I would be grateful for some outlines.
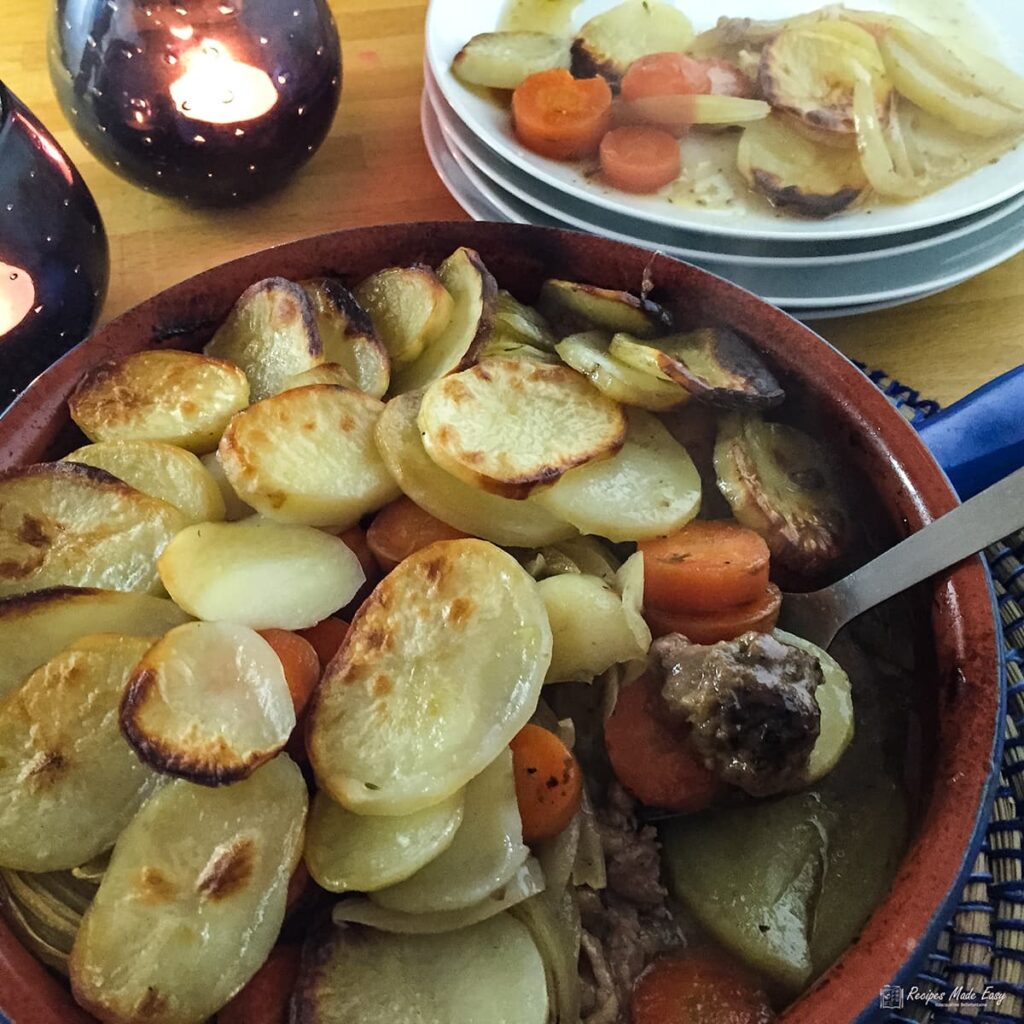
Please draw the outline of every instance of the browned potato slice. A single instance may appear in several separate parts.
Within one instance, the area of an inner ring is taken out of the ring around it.
[[[534,712],[551,655],[552,638],[544,605],[535,583],[509,554],[484,541],[470,539],[436,543],[404,560],[375,588],[356,616],[343,645],[326,672],[310,713],[308,747],[319,784],[332,798],[356,813],[391,815],[412,813],[447,799],[495,759]],[[429,715],[431,727],[424,729],[424,713]]]
[[[75,586],[155,593],[161,591],[156,572],[156,559],[172,537],[187,524],[184,515],[170,504],[136,490],[102,470],[73,463],[44,463],[0,474],[0,598],[58,586]]]
[[[217,521],[225,518],[226,509],[219,485],[195,455],[181,448],[161,442],[122,440],[95,443],[78,449],[62,460],[102,469],[142,492],[165,501],[181,511],[188,524],[206,521]]]
[[[692,24],[679,9],[659,0],[626,0],[620,4],[594,17],[583,25],[572,45],[572,72],[577,77],[604,76],[613,86],[617,85],[631,63],[640,57],[654,52],[685,51],[694,39]]]
[[[175,603],[199,619],[240,623],[256,629],[274,628],[297,629],[310,627],[349,603],[366,579],[356,556],[340,538],[307,526],[284,524],[255,516],[238,522],[202,524],[186,528],[175,537],[159,559],[159,576]]]
[[[778,208],[809,217],[823,218],[838,214],[852,205],[866,189],[867,181],[856,148],[825,145],[792,128],[783,117],[776,115],[747,127],[739,144],[737,166],[747,183]]]
[[[705,328],[686,334],[659,339],[656,343],[642,344],[623,334],[616,335],[609,346],[611,354],[636,369],[679,384],[702,401],[726,408],[767,408],[783,402],[784,393],[774,376],[748,343],[728,328]]]
[[[331,362],[322,364],[288,378],[282,386],[281,391],[317,384],[333,385],[349,388],[357,388],[358,384],[346,368],[339,363]]]
[[[342,365],[352,377],[360,389],[378,399],[386,393],[390,380],[391,367],[387,350],[377,334],[371,317],[344,285],[334,278],[320,278],[300,283],[313,306],[325,360]]]
[[[475,251],[463,247],[456,251],[438,267],[438,277],[453,301],[451,315],[445,327],[423,350],[417,358],[398,369],[392,381],[392,393],[397,394],[420,388],[449,373],[470,364],[476,351],[489,335],[497,291],[496,282]]]
[[[131,636],[159,636],[188,620],[188,615],[167,599],[144,594],[67,587],[44,590],[0,601],[0,701],[16,689],[34,671],[74,642],[89,634],[110,633]]]
[[[255,404],[233,418],[222,439],[218,454],[229,483],[241,499],[267,517],[282,522],[344,529],[356,523],[362,516],[396,499],[401,493],[381,459],[374,438],[374,429],[384,407],[380,401],[360,391],[325,385],[312,385],[289,390]]]
[[[570,66],[569,42],[560,37],[541,32],[527,31],[503,31],[479,34],[470,39],[453,59],[452,70],[459,79],[469,84],[488,88],[515,89],[531,74]]]
[[[402,366],[418,358],[426,346],[432,344],[446,328],[452,315],[454,304],[450,294],[430,267],[418,265],[409,268],[391,267],[375,273],[358,285],[354,291],[356,299],[368,312],[378,333],[388,352],[393,366]]]
[[[249,287],[238,300],[227,319],[204,349],[205,354],[228,360],[241,368],[249,382],[252,402],[279,392],[285,380],[326,361],[312,303],[299,285],[281,278],[268,278]]]
[[[811,25],[789,28],[779,33],[762,51],[759,80],[766,99],[777,109],[787,111],[818,129],[850,135],[855,132],[853,113],[853,91],[859,68],[871,75],[878,111],[884,117],[892,90],[877,42],[871,33],[850,21],[827,20]]]
[[[810,436],[788,425],[764,422],[759,416],[731,414],[721,422],[714,458],[719,487],[740,522],[764,536],[775,559],[785,567],[809,575],[826,569],[841,556],[849,536],[849,522],[837,473],[826,448]]]
[[[625,437],[625,421],[621,406],[602,395],[583,376],[564,366],[548,366],[526,361],[495,359],[437,381],[426,390],[417,418],[426,451],[440,466],[463,481],[509,498],[524,498],[538,485],[551,483],[571,468],[613,454],[621,448]]]
[[[96,1017],[112,1024],[201,1024],[224,1006],[248,981],[266,959],[278,937],[283,920],[289,879],[300,858],[308,793],[301,772],[286,755],[280,755],[239,784],[213,789],[177,780],[157,791],[121,835],[97,894],[82,923],[70,960],[71,985],[76,1001]]]
[[[268,642],[252,629],[224,622],[192,622],[173,629],[151,647],[134,668],[119,705],[122,732],[142,760],[158,771],[205,785],[221,785],[249,777],[255,769],[281,751],[295,726],[294,708],[281,661]]]
[[[667,333],[671,328],[671,317],[663,308],[647,299],[643,299],[626,292],[549,278],[543,285],[538,303],[539,309],[550,322],[561,339],[576,333],[598,329],[613,332],[626,332],[640,338],[651,338]]]
[[[117,708],[125,685],[134,666],[150,646],[151,639],[106,634],[82,638],[42,666],[17,690],[0,703],[0,866],[35,872],[73,868],[110,848],[156,784],[156,776],[140,762],[118,731]]]
[[[138,440],[163,441],[201,454],[214,449],[231,416],[249,403],[249,384],[241,370],[227,361],[178,350],[155,350],[139,352],[95,366],[84,375],[69,401],[70,415],[91,441]]]

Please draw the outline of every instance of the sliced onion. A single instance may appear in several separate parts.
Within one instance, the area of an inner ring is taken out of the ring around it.
[[[874,99],[874,93],[869,76],[865,73],[859,76],[854,88],[854,100],[853,107],[859,153],[864,172],[873,189],[881,195],[906,200],[916,199],[926,194],[932,187],[928,179],[905,177],[896,170],[883,128],[879,120]]]
[[[765,101],[721,95],[667,95],[646,97],[622,103],[622,113],[626,120],[676,129],[697,125],[741,125],[765,119],[772,109]]]
[[[605,857],[593,806],[587,793],[584,788],[580,810],[578,815],[580,826],[576,857],[572,870],[572,883],[576,886],[587,886],[597,892],[607,887],[607,878]]]

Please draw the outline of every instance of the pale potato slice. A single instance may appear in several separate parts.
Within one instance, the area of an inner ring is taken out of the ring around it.
[[[172,537],[187,524],[182,512],[162,500],[143,494],[102,470],[73,463],[44,463],[0,474],[0,598],[61,585],[159,593],[156,559]]]
[[[225,1005],[248,981],[266,959],[278,937],[284,915],[288,882],[301,854],[308,793],[301,772],[286,755],[280,755],[239,784],[214,789],[176,780],[157,792],[122,833],[94,901],[85,916],[70,958],[71,985],[77,1003],[103,1021],[124,1024],[144,1021],[165,1024],[200,1024]]]
[[[412,392],[391,400],[378,421],[376,439],[382,458],[406,495],[437,518],[465,532],[503,545],[529,547],[552,543],[575,536],[577,530],[538,506],[493,495],[466,484],[439,467],[426,453],[417,423],[422,393]]]
[[[319,783],[339,803],[356,812],[381,815],[406,814],[436,804],[457,791],[497,757],[533,713],[551,654],[551,632],[536,584],[510,555],[485,541],[466,539],[436,543],[404,559],[375,589],[355,617],[343,645],[323,677],[309,718],[308,749]]]
[[[366,579],[356,556],[339,538],[310,527],[278,523],[258,517],[233,523],[204,524],[185,528],[168,546],[159,561],[160,578],[174,602],[198,619],[233,622],[256,629],[275,628],[294,629],[308,628],[349,603]]]
[[[529,31],[503,31],[478,34],[469,40],[452,61],[452,70],[459,79],[468,84],[488,88],[515,89],[529,76],[539,72],[561,68],[569,69],[571,61],[569,43],[566,39],[545,33]]]
[[[292,1006],[291,1024],[467,1024],[548,1024],[549,1002],[544,963],[527,928],[508,914],[501,914],[469,927],[438,935],[399,935],[362,927],[334,928],[308,944]]]
[[[546,318],[536,309],[522,303],[506,290],[499,290],[492,320],[493,332],[546,352],[553,353],[558,340]]]
[[[554,327],[559,337],[564,338],[572,334],[598,329],[613,332],[627,332],[638,338],[653,338],[665,333],[671,329],[672,321],[667,311],[655,303],[627,292],[556,279],[549,279],[543,284],[538,302],[538,308]]]
[[[147,350],[98,365],[85,373],[68,402],[71,417],[91,441],[138,440],[162,441],[200,454],[214,449],[231,416],[249,403],[249,383],[240,368],[225,360],[178,350]]]
[[[482,363],[490,359],[503,359],[522,360],[552,365],[558,365],[562,362],[557,355],[522,342],[501,330],[494,330],[478,351],[476,357],[476,363]]]
[[[454,308],[453,299],[432,268],[418,265],[409,268],[391,267],[374,273],[355,288],[354,293],[357,300],[369,314],[378,334],[389,354],[393,367],[404,366],[419,357],[425,347],[433,343],[447,327]]]
[[[185,518],[186,524],[224,520],[226,513],[225,503],[217,482],[193,453],[163,442],[122,440],[95,443],[75,450],[62,460],[102,469],[142,492],[167,502],[179,510]]]
[[[667,411],[690,400],[690,393],[678,383],[658,378],[627,365],[608,351],[610,335],[599,331],[592,331],[566,337],[557,345],[557,352],[565,363],[588,378],[595,387],[608,397],[621,403],[653,411]]]
[[[453,300],[451,314],[445,327],[423,350],[417,358],[398,369],[393,377],[391,389],[393,394],[401,394],[424,386],[439,378],[472,362],[476,350],[488,336],[497,293],[496,282],[475,251],[464,247],[457,250],[440,265],[437,274],[442,285]]]
[[[231,522],[247,518],[255,514],[255,510],[240,499],[229,482],[219,459],[218,455],[215,451],[202,456],[201,461],[216,483],[220,491],[225,507],[225,520]]]
[[[398,497],[401,491],[378,454],[373,432],[384,406],[376,399],[360,391],[327,385],[311,385],[289,390],[255,404],[233,418],[222,439],[217,453],[231,486],[241,499],[269,518],[283,522],[344,529]]]
[[[442,853],[450,846],[463,820],[464,791],[460,790],[440,803],[408,815],[392,816],[370,816],[354,814],[333,801],[322,790],[314,797],[305,840],[305,861],[312,877],[321,887],[333,892],[371,892],[404,881]]]
[[[511,750],[506,748],[466,786],[463,822],[448,848],[408,880],[372,893],[370,898],[381,907],[412,914],[452,911],[476,905],[510,881],[527,860],[530,851],[523,842],[522,825],[517,802]]]
[[[269,278],[252,285],[241,295],[224,323],[204,349],[205,354],[228,360],[242,369],[249,381],[251,401],[257,401],[280,391],[286,379],[326,361],[312,303],[299,285],[281,278]]]
[[[385,346],[377,334],[371,317],[342,283],[334,278],[318,278],[301,283],[313,307],[325,359],[341,366],[349,373],[361,390],[376,398],[382,397],[388,389],[391,371],[389,355]]]
[[[133,667],[150,646],[151,639],[106,634],[82,638],[42,666],[0,704],[0,866],[35,872],[70,869],[109,849],[158,781],[151,769],[141,763],[119,733],[118,710],[122,692]]]
[[[599,535],[616,542],[635,541],[668,535],[678,530],[698,514],[701,498],[700,477],[688,453],[656,418],[637,409],[628,413],[628,430],[625,444],[619,453],[611,458],[572,470],[551,487],[537,492],[530,499],[556,515],[563,516],[585,533]]]
[[[426,389],[417,419],[427,454],[444,469],[465,482],[509,498],[524,498],[540,484],[549,484],[574,467],[609,456],[619,450],[625,438],[625,419],[621,406],[600,393],[584,377],[565,366],[546,366],[518,360],[494,359],[436,381]]]
[[[125,689],[120,709],[121,731],[143,761],[158,771],[205,785],[221,785],[245,779],[282,749],[296,725],[293,702],[280,658],[266,640],[250,628],[223,622],[193,622],[174,628],[152,646],[135,667]]]
[[[352,923],[365,925],[387,932],[403,934],[439,934],[465,928],[493,917],[544,891],[545,887],[545,876],[537,860],[530,856],[511,879],[479,902],[464,908],[442,911],[415,913],[384,907],[370,899],[360,898],[345,900],[335,906],[332,917],[336,924]]]
[[[349,388],[357,388],[358,384],[348,370],[338,362],[327,362],[288,378],[282,385],[281,391],[317,384],[332,385]]]

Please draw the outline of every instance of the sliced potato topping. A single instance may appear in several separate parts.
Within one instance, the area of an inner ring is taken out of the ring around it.
[[[376,439],[382,458],[406,495],[437,518],[469,534],[489,540],[496,544],[527,547],[553,543],[577,535],[574,528],[538,506],[497,496],[466,484],[444,470],[426,454],[417,421],[423,393],[412,392],[391,400],[378,421]]]
[[[550,278],[543,284],[538,302],[538,308],[551,323],[561,339],[574,333],[598,329],[612,332],[623,331],[640,338],[657,337],[671,329],[671,318],[667,312],[655,303],[627,292]]]
[[[637,541],[673,533],[696,516],[700,508],[701,488],[699,475],[687,452],[655,417],[639,410],[629,410],[626,441],[622,449],[611,458],[579,467],[567,473],[552,487],[537,492],[529,500],[570,521],[582,532],[602,536],[614,541]]]
[[[500,290],[497,297],[492,323],[494,333],[506,339],[515,339],[521,343],[553,354],[558,340],[544,316],[537,310],[520,302],[506,290]]]
[[[82,638],[34,672],[22,686],[0,703],[0,866],[35,872],[71,869],[108,849],[154,788],[157,777],[141,763],[119,733],[117,711],[123,689],[134,666],[150,646],[151,639],[104,634]]]
[[[464,791],[460,790],[439,803],[408,815],[370,817],[349,812],[320,791],[314,798],[305,841],[305,861],[314,880],[330,892],[371,892],[404,881],[442,853],[450,846],[463,819]]]
[[[148,440],[167,442],[200,454],[214,449],[231,416],[249,403],[249,384],[241,370],[226,360],[177,350],[151,350],[135,353],[94,367],[84,375],[68,402],[72,418],[91,441]]]
[[[514,89],[532,74],[553,69],[570,67],[570,51],[568,41],[561,37],[532,31],[478,33],[453,58],[452,69],[458,78],[470,85],[502,89]]]
[[[331,385],[349,388],[357,388],[358,384],[346,368],[338,362],[327,362],[286,379],[282,386],[281,391],[312,385]]]
[[[342,805],[359,813],[404,815],[433,805],[455,793],[498,755],[533,713],[551,656],[551,634],[544,605],[533,580],[511,556],[487,542],[469,539],[436,543],[405,559],[378,585],[356,615],[342,647],[324,675],[310,715],[308,747],[320,786]]]
[[[374,429],[384,406],[380,401],[360,391],[327,385],[312,385],[288,390],[255,404],[234,417],[221,440],[218,455],[230,485],[241,499],[267,517],[282,522],[346,529],[367,513],[378,509],[399,496],[400,490],[382,461],[374,439]]]
[[[231,522],[246,518],[254,514],[255,510],[240,499],[228,481],[216,451],[202,456],[201,461],[216,483],[220,491],[225,507],[225,514],[224,519]]]
[[[191,622],[173,629],[148,650],[132,671],[120,707],[121,729],[141,759],[156,770],[206,785],[221,785],[245,778],[279,751],[287,741],[296,723],[291,695],[280,659],[266,640],[250,628],[223,622]]]
[[[419,1024],[424,1021],[469,1024],[547,1024],[550,1015],[544,963],[527,928],[507,914],[500,914],[475,925],[439,935],[401,935],[360,927],[332,928],[308,944],[292,1008],[292,1024]]]
[[[602,395],[583,376],[564,366],[547,366],[525,361],[494,359],[437,381],[426,389],[417,418],[426,452],[440,466],[463,481],[509,498],[523,498],[539,485],[552,482],[573,467],[614,454],[624,442],[625,421],[621,406]]]
[[[156,441],[121,440],[96,443],[77,449],[63,460],[102,469],[142,492],[167,502],[177,508],[185,518],[187,524],[224,519],[227,510],[218,483],[195,455],[179,447]]]
[[[202,524],[190,527],[178,534],[159,559],[159,577],[176,604],[198,619],[233,622],[256,629],[274,628],[297,629],[310,627],[347,605],[366,580],[357,557],[340,538],[310,527],[277,523],[256,516],[239,522]]]
[[[224,323],[204,349],[205,354],[228,360],[241,368],[249,382],[252,401],[257,401],[280,391],[286,379],[326,361],[312,303],[299,285],[281,278],[268,278],[249,287],[238,300]]]
[[[169,541],[187,522],[180,511],[162,500],[143,494],[102,470],[74,463],[44,463],[0,474],[0,598],[63,585],[159,593],[156,559]]]
[[[200,1024],[224,1006],[264,963],[278,937],[284,915],[288,881],[300,858],[308,794],[301,772],[286,755],[280,755],[243,782],[214,790],[177,779],[157,792],[121,834],[95,899],[86,914],[69,960],[72,988],[77,1002],[105,1022],[128,1024],[144,1020],[169,1024]]]
[[[522,342],[504,331],[494,330],[478,351],[476,357],[477,362],[481,363],[491,359],[509,359],[554,365],[558,365],[561,361],[557,355],[547,351]]]

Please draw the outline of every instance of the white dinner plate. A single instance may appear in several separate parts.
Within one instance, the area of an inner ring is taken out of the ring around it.
[[[770,211],[735,211],[700,209],[670,204],[658,196],[632,196],[588,179],[576,165],[545,159],[520,146],[512,134],[508,111],[478,92],[465,87],[451,72],[451,60],[471,36],[496,29],[506,0],[431,0],[426,23],[426,57],[446,100],[475,135],[507,160],[549,186],[612,211],[663,226],[737,238],[825,240],[865,238],[921,229],[978,213],[1024,191],[1024,147],[1019,147],[1002,159],[936,193],[911,203],[873,206],[870,210],[852,211],[825,222],[806,221]],[[1024,72],[1024,3],[1012,0],[872,0],[863,6],[907,16],[954,41],[969,33],[971,43],[1020,72]],[[822,5],[810,0],[725,0],[711,5],[690,0],[670,0],[690,17],[698,31],[711,27],[720,15],[761,18],[787,17]],[[574,13],[573,27],[615,4],[616,0],[583,0]]]

